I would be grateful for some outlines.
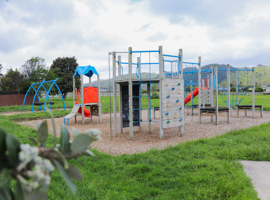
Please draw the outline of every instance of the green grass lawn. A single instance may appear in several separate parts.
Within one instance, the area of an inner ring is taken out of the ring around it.
[[[259,105],[263,105],[263,109],[266,110],[270,110],[270,103],[269,105],[270,99],[270,95],[256,95],[255,98],[255,104]],[[113,98],[107,97],[101,97],[102,111],[104,113],[110,112],[110,101],[111,103],[111,110],[113,110]],[[22,105],[18,106],[10,106],[0,107],[0,113],[2,112],[17,111],[22,111]],[[54,105],[51,107],[54,109],[63,109],[63,105],[62,100],[61,98],[54,98],[50,101],[54,101]],[[241,103],[241,105],[251,105],[252,103],[252,96],[247,94]],[[73,106],[73,102],[72,98],[68,98],[65,100],[65,104],[66,108],[72,108]],[[151,102],[151,107],[159,107],[159,99],[152,99]],[[144,108],[148,107],[147,104],[147,98],[142,98],[142,107]],[[219,94],[219,105],[225,105],[225,104],[221,96]],[[32,106],[30,105],[26,105],[24,110],[31,111],[32,111]],[[40,111],[40,106],[34,106],[34,112],[39,111]],[[198,98],[194,98],[194,104],[198,104]],[[119,103],[117,103],[117,109],[118,111],[119,109]],[[41,99],[41,102],[44,102],[44,99]],[[235,97],[231,96],[231,100],[233,97],[235,100]],[[117,102],[118,102],[118,96],[117,98]],[[41,109],[43,109],[42,105]]]
[[[200,139],[195,141],[182,143],[174,147],[170,147],[163,150],[152,150],[148,152],[130,155],[113,156],[101,153],[94,150],[96,157],[85,157],[79,158],[83,165],[76,161],[71,162],[80,168],[83,174],[84,180],[83,182],[74,181],[77,187],[77,196],[73,198],[70,192],[58,172],[53,172],[52,177],[52,182],[48,191],[49,199],[139,199],[229,199],[257,199],[257,193],[253,188],[249,178],[245,175],[242,165],[237,161],[245,160],[270,161],[270,123],[246,129],[230,132],[224,135],[209,139]],[[0,126],[9,132],[17,136],[22,143],[29,143],[28,138],[36,136],[36,130],[26,127],[21,126],[9,120],[9,117],[0,115]],[[47,143],[52,146],[53,142],[53,137],[49,136]]]

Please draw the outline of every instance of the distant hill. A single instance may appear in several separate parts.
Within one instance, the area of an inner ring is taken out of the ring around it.
[[[100,86],[101,88],[105,88],[109,89],[109,83],[110,85],[111,91],[113,88],[112,82],[111,80],[111,84],[110,84],[109,79],[103,79],[101,80],[100,81]],[[145,78],[149,78],[149,73],[142,73],[141,75],[143,79]],[[156,73],[152,73],[151,76],[151,78],[158,78],[159,75]],[[95,82],[92,82],[92,86],[95,87],[97,87],[97,81],[93,81]],[[128,74],[126,74],[121,77],[124,79],[128,79]],[[143,84],[142,89],[146,89],[146,87],[148,86],[144,85]],[[136,78],[136,74],[132,74],[132,77],[135,78]],[[88,87],[89,84],[84,84],[85,87]]]
[[[259,86],[270,85],[270,66],[267,66],[259,65],[255,67],[255,84],[257,88]],[[250,72],[243,71],[239,72],[239,86],[240,86],[244,87],[248,85],[250,86],[252,83],[252,73]],[[218,74],[218,81],[220,85],[221,86],[226,87],[227,85],[227,71],[219,71]],[[227,65],[221,64],[209,64],[202,67],[202,70],[209,70],[211,66],[217,65],[218,69],[227,69]],[[184,74],[184,79],[187,79],[188,81],[192,80],[197,83],[198,79],[198,78],[197,74]],[[109,88],[109,80],[107,79],[102,79],[104,80],[100,80],[100,84],[101,88]],[[235,72],[231,72],[230,75],[231,82],[231,86],[234,86],[235,80]],[[195,68],[187,67],[189,68],[185,68],[184,72],[187,71],[192,71],[192,70],[196,71],[199,69]],[[211,76],[209,72],[202,72],[202,77],[207,77],[207,75]],[[149,78],[149,73],[142,73],[142,78]],[[154,73],[151,74],[152,78],[158,78],[159,76],[158,74]],[[91,84],[95,87],[97,87],[97,83],[96,81]],[[123,75],[124,79],[128,78],[128,74]],[[240,68],[243,69],[253,69],[250,67],[251,68],[244,67],[246,68]],[[146,89],[146,85],[143,85],[143,89]],[[231,70],[236,68],[231,66]],[[135,78],[136,74],[131,75]],[[85,84],[86,87],[89,84]],[[111,91],[112,89],[112,83],[111,86]]]

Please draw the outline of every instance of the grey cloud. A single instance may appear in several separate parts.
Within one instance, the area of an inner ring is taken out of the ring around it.
[[[55,22],[65,21],[73,17],[74,13],[74,6],[72,1],[60,0],[55,1],[53,0],[39,1],[33,0],[26,1],[16,0],[12,0],[14,1],[9,1],[4,4],[0,10],[1,15],[5,20],[10,22],[15,21],[25,24],[23,25],[34,27],[50,25]],[[20,13],[16,12],[18,7]],[[9,3],[11,7],[8,6]]]
[[[143,31],[147,30],[150,26],[150,24],[145,24],[141,26],[138,30],[139,31]]]
[[[168,16],[172,23],[183,23],[186,16],[194,20],[199,23],[204,24],[213,24],[217,25],[222,26],[228,25],[228,19],[230,19],[238,13],[243,10],[248,0],[231,0],[223,1],[225,0],[208,1],[188,0],[190,1],[182,0],[165,0],[167,1],[159,0],[150,0],[150,5],[151,9],[155,14]]]
[[[157,33],[147,38],[148,41],[153,42],[158,42],[162,40],[165,40],[168,36],[160,32]]]
[[[15,51],[21,48],[29,42],[31,41],[31,39],[30,35],[27,31],[23,30],[19,30],[16,28],[12,28],[8,30],[6,30],[0,29],[0,44],[1,42],[0,48],[0,52],[7,54],[13,51]]]

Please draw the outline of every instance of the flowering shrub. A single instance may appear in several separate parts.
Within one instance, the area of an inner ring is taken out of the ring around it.
[[[73,127],[74,140],[70,142],[70,133],[64,125],[61,126],[61,133],[60,144],[56,144],[56,138],[55,125],[54,128],[54,144],[52,148],[46,148],[46,141],[48,134],[48,125],[47,121],[38,124],[37,129],[37,139],[31,138],[29,139],[37,146],[31,146],[28,144],[22,144],[11,134],[7,133],[2,129],[0,127],[0,200],[17,200],[37,199],[42,200],[48,198],[46,193],[51,181],[51,174],[54,170],[56,168],[62,176],[73,195],[75,196],[76,192],[76,188],[70,178],[82,181],[82,174],[78,168],[69,164],[68,160],[84,155],[89,155],[94,156],[94,154],[88,149],[92,142],[100,139],[100,131],[94,129],[86,131],[86,133],[80,133],[75,129]],[[11,188],[11,181],[12,179],[16,181],[15,188]]]

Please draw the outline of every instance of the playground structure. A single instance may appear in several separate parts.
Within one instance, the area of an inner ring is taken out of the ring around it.
[[[225,108],[219,107],[218,102],[219,89],[218,80],[218,69],[213,70],[213,66],[208,70],[201,70],[201,57],[198,58],[198,62],[183,62],[183,56],[181,48],[177,56],[163,54],[163,50],[160,45],[159,50],[141,51],[133,51],[131,47],[125,52],[109,52],[109,75],[110,73],[110,60],[112,56],[113,70],[113,101],[114,135],[118,135],[117,124],[117,102],[116,97],[117,85],[119,85],[119,121],[120,133],[123,133],[123,128],[129,127],[129,131],[130,139],[133,139],[133,127],[138,126],[141,131],[140,123],[144,122],[148,122],[148,133],[151,133],[151,122],[158,122],[152,119],[151,110],[160,111],[160,116],[159,120],[160,124],[160,139],[164,138],[163,129],[173,127],[179,127],[180,135],[183,135],[184,117],[184,105],[187,109],[187,115],[189,115],[189,108],[192,108],[191,115],[194,115],[194,108],[198,108],[199,123],[201,120],[201,115],[205,113],[211,113],[211,122],[215,113],[216,118],[216,124],[218,124],[218,112],[227,112],[227,121],[229,124],[232,107],[239,107],[239,104],[243,99],[243,94],[240,96],[236,86],[236,100],[225,101]],[[159,107],[152,108],[151,103],[151,84],[159,84],[159,95],[160,103]],[[254,69],[235,69],[231,70],[228,64],[227,75],[227,82],[228,84],[226,98],[224,95],[222,99],[230,99],[230,71],[252,71],[254,79]],[[197,81],[184,79],[189,74],[197,74]],[[158,76],[152,78],[153,66],[158,66]],[[143,84],[147,84],[147,95],[143,96],[141,92]],[[124,53],[128,55],[128,62],[123,62],[121,56],[116,54],[122,54]],[[128,72],[126,76],[123,76],[123,65],[128,65]],[[147,120],[142,120],[142,110],[147,110]],[[147,98],[147,107],[142,107],[142,98]],[[158,54],[155,62],[151,62],[151,54]],[[184,83],[185,87],[190,86],[190,94],[185,94]],[[149,54],[149,58],[142,61],[142,54]],[[191,70],[187,71],[187,67],[183,68],[183,64],[192,66]],[[207,77],[202,77],[202,72],[208,72]],[[196,106],[193,101],[198,96],[198,103]],[[148,77],[145,77],[146,72],[142,71],[147,69],[148,65]],[[252,105],[251,108],[254,116],[255,106]],[[134,55],[140,55],[135,60],[138,62],[134,62]],[[234,105],[230,102],[236,101],[238,104]],[[253,93],[253,105],[255,101],[254,98],[254,90]],[[239,96],[242,100],[238,101]],[[167,58],[176,58],[176,60]],[[240,80],[236,78],[236,82]],[[254,81],[253,82],[253,90],[254,88]],[[118,77],[116,74],[118,70]],[[193,90],[196,85],[197,87]],[[111,119],[110,124],[111,127]]]
[[[186,95],[185,104],[191,101],[191,105],[186,106],[187,110],[187,114],[189,114],[189,106],[192,110],[191,115],[194,115],[194,107],[198,107],[199,113],[199,122],[201,122],[201,113],[211,113],[211,121],[213,121],[213,114],[217,115],[216,116],[216,124],[218,124],[218,112],[227,112],[227,122],[230,123],[230,117],[232,113],[233,107],[236,107],[237,115],[239,117],[238,110],[241,109],[245,109],[245,114],[247,109],[252,109],[252,118],[254,118],[255,107],[261,109],[261,117],[262,115],[262,105],[255,105],[255,94],[254,69],[231,69],[229,64],[226,69],[217,69],[217,66],[215,66],[215,71],[211,66],[210,70],[201,70],[201,66],[198,64],[198,70],[194,70],[193,65],[191,71],[184,71],[183,74],[191,74],[198,73],[198,77],[199,83],[192,80],[191,81],[185,80],[185,86],[191,85],[191,93],[188,95]],[[222,91],[218,84],[218,71],[227,71],[227,91]],[[247,84],[246,88],[241,87],[243,93],[239,93],[239,72],[243,72],[243,71],[247,73]],[[240,105],[245,96],[246,92],[249,87],[253,88],[252,89],[252,105]],[[231,94],[231,89],[230,72],[235,72],[235,91]],[[221,108],[218,104],[218,94],[222,97],[226,108]],[[248,85],[248,73],[250,70],[252,73],[252,86]],[[202,72],[210,72],[210,81],[209,78],[201,77]],[[193,100],[198,94],[198,105],[193,105]],[[194,85],[201,85],[194,90],[192,89]],[[209,105],[211,108],[204,108]],[[209,88],[209,80],[211,84]],[[215,88],[215,96],[213,92]],[[195,62],[191,65],[196,64]],[[204,86],[206,82],[206,87]],[[215,76],[212,74],[215,73]]]
[[[85,121],[85,117],[89,117],[91,122],[92,120],[92,116],[99,116],[99,123],[101,123],[101,111],[100,92],[100,88],[99,75],[94,66],[89,65],[87,66],[79,66],[77,67],[73,77],[73,101],[74,105],[71,111],[71,113],[64,117],[64,123],[65,125],[67,119],[67,125],[69,125],[69,119],[74,116],[75,120],[75,124],[77,122],[77,118],[78,113],[81,114],[82,118],[82,123],[86,122]],[[97,77],[97,81],[98,87],[96,88],[91,86],[91,77],[95,74]],[[81,82],[81,89],[76,89],[75,77],[76,78],[77,77],[80,76]],[[89,78],[89,87],[83,87],[83,83],[84,77],[85,76]],[[89,106],[89,110],[85,107]],[[81,102],[80,104],[80,100],[81,98]]]
[[[40,106],[40,111],[43,104],[43,110],[45,111],[47,103],[47,99],[48,99],[50,106],[51,111],[52,109],[52,105],[55,104],[51,101],[50,100],[49,94],[54,85],[55,85],[58,90],[58,91],[61,96],[63,104],[64,109],[66,109],[64,99],[60,90],[56,82],[59,79],[57,78],[58,79],[48,81],[44,81],[39,83],[35,83],[35,82],[30,86],[26,94],[24,99],[22,111],[24,111],[24,107],[26,99],[27,96],[31,89],[33,89],[35,93],[33,100],[32,107],[32,112],[34,111],[34,107],[35,105]],[[41,90],[43,88],[46,94],[45,101],[44,103],[41,103],[38,94]],[[36,96],[38,99],[39,103],[35,103]],[[38,87],[36,90],[35,86],[39,86]],[[49,87],[48,91],[46,88],[48,88]]]
[[[212,67],[210,70],[201,70],[201,59],[199,56],[199,60],[198,63],[188,62],[182,62],[186,65],[185,66],[183,70],[185,85],[185,107],[187,111],[187,115],[194,115],[194,108],[198,108],[213,107],[214,105],[214,97],[213,92],[215,88],[215,84],[214,79]],[[210,74],[210,78],[209,76],[205,77],[201,77],[201,72],[209,72]],[[199,104],[194,104],[193,100],[197,97],[200,100]],[[196,81],[194,75],[194,74],[198,74],[197,75],[196,79],[201,81]],[[193,90],[193,89],[196,85],[197,88]],[[190,113],[190,108],[191,110],[191,114]],[[190,70],[187,69],[190,68]]]
[[[114,119],[114,135],[118,135],[117,126],[117,110],[116,91],[117,83],[119,86],[119,119],[120,132],[122,133],[124,127],[129,127],[129,131],[130,139],[133,139],[133,127],[138,126],[140,130],[140,125],[143,121],[148,123],[148,133],[151,133],[151,123],[156,121],[153,120],[151,114],[151,84],[159,84],[159,95],[160,103],[159,101],[160,119],[160,140],[164,137],[163,129],[173,127],[179,127],[180,135],[183,135],[184,117],[184,95],[183,66],[182,59],[183,61],[182,51],[180,48],[178,55],[171,55],[163,54],[163,49],[160,45],[158,50],[142,51],[133,51],[131,47],[129,47],[127,52],[109,52],[109,73],[110,71],[110,57],[113,56],[113,95]],[[120,54],[118,57],[116,61],[116,56],[121,53],[124,53],[128,55],[128,62],[122,62]],[[123,77],[123,64],[128,64],[128,78]],[[141,94],[142,85],[147,85],[147,95],[145,96]],[[142,111],[147,109],[147,120],[142,120]],[[147,106],[146,108],[142,106],[142,98],[147,98]],[[153,78],[151,73],[156,71],[158,71],[158,77]],[[148,66],[148,77],[143,76],[147,67],[141,67],[143,66]],[[147,54],[150,56],[146,59],[142,59],[142,54]],[[133,62],[133,56],[138,54],[137,62]],[[116,74],[116,64],[118,64],[118,77]],[[131,75],[135,71],[136,75],[135,77]],[[150,57],[152,53],[155,57]],[[156,66],[155,71],[152,66]],[[165,69],[166,65],[170,69]],[[151,61],[151,58],[156,61]]]

